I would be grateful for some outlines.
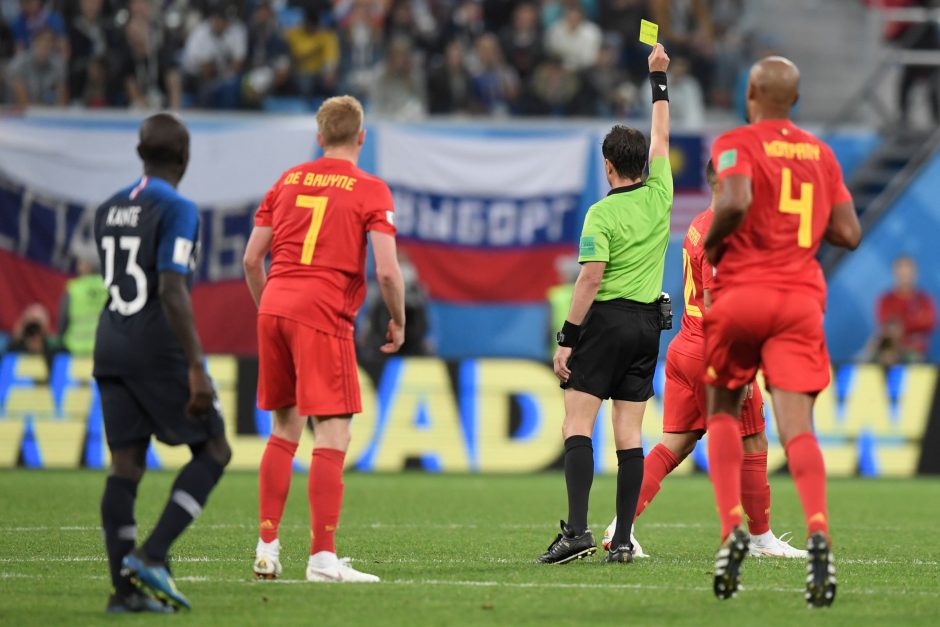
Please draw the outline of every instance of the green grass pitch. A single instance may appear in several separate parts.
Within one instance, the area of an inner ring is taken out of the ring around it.
[[[256,475],[233,472],[224,478],[201,518],[174,548],[176,576],[195,609],[175,616],[108,617],[102,613],[108,591],[97,507],[105,475],[97,472],[0,471],[0,625],[152,625],[162,622],[175,625],[510,625],[796,625],[937,625],[940,620],[940,545],[937,534],[940,517],[940,482],[933,480],[832,480],[829,493],[839,581],[837,603],[829,610],[808,610],[802,601],[804,562],[748,558],[743,571],[743,590],[736,599],[720,603],[712,596],[710,572],[718,534],[710,486],[705,477],[671,478],[637,526],[637,537],[653,557],[630,565],[607,566],[598,556],[566,566],[538,566],[531,562],[552,540],[565,507],[563,476],[553,473],[525,476],[439,476],[420,474],[373,475],[351,474],[346,478],[346,503],[338,539],[340,554],[356,557],[354,564],[383,578],[378,585],[307,584],[303,579],[309,537],[305,476],[296,475],[282,528],[284,574],[282,582],[253,582],[250,569],[256,537]],[[773,529],[802,537],[802,519],[792,483],[785,477],[774,478]],[[154,521],[174,477],[167,472],[147,475],[139,495],[138,518],[142,536]],[[593,487],[591,521],[599,540],[611,512],[615,485],[612,477],[598,477]]]

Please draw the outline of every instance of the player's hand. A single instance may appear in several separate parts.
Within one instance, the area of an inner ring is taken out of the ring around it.
[[[562,383],[568,382],[571,372],[568,366],[568,363],[573,349],[569,347],[559,346],[554,354],[553,363],[553,368],[556,375]]]
[[[388,354],[396,353],[400,349],[404,342],[405,338],[404,328],[402,325],[398,325],[394,320],[390,320],[388,326],[386,337],[387,343],[380,347],[381,352]]]
[[[713,266],[717,266],[725,251],[725,247],[723,243],[716,246],[710,246],[705,248],[705,253],[707,261]]]
[[[190,399],[187,407],[187,411],[190,416],[197,417],[203,416],[209,412],[213,405],[215,392],[210,378],[202,364],[191,366],[189,370],[189,379]]]
[[[745,385],[745,399],[750,401],[753,397],[753,383],[752,383]]]
[[[663,47],[662,44],[657,43],[653,48],[648,58],[649,72],[655,72],[660,71],[665,72],[668,68],[670,60]]]

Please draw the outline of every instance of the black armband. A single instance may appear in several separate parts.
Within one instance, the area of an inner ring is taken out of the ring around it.
[[[559,346],[568,347],[572,348],[576,346],[580,337],[581,327],[566,320],[561,331],[556,334],[556,340]]]
[[[650,72],[649,78],[652,92],[652,102],[654,103],[661,100],[669,101],[667,82],[667,74],[663,71]]]

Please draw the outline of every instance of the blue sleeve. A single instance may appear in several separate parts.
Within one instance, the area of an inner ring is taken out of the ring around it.
[[[157,253],[157,268],[158,272],[170,271],[182,274],[189,274],[194,257],[199,227],[199,213],[195,204],[179,196],[165,201],[159,227]]]
[[[59,35],[64,35],[67,33],[65,21],[61,15],[56,12],[52,12],[49,16],[46,26],[50,28]]]
[[[28,28],[24,16],[19,16],[13,23],[11,26],[12,33],[14,40],[19,44],[25,47],[29,46],[30,41]]]

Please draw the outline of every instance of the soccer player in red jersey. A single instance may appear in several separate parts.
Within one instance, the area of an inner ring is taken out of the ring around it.
[[[742,398],[760,366],[772,398],[779,433],[802,504],[808,529],[808,572],[805,597],[812,607],[831,605],[837,588],[830,550],[824,461],[813,430],[812,411],[816,395],[830,384],[830,367],[823,327],[826,285],[816,254],[822,240],[854,250],[861,240],[861,229],[838,163],[828,145],[789,121],[789,112],[798,99],[799,71],[793,63],[781,57],[767,57],[752,66],[746,95],[749,124],[721,135],[713,145],[712,156],[719,178],[713,220],[705,241],[706,258],[717,267],[712,306],[704,321],[710,470],[721,523],[722,544],[716,559],[714,590],[718,598],[730,598],[737,591],[740,565],[748,551],[749,537],[742,527],[742,465],[744,457],[739,426]]]
[[[636,515],[637,519],[660,490],[661,483],[693,450],[706,431],[706,411],[705,386],[703,380],[705,343],[703,325],[703,317],[710,306],[714,271],[704,253],[704,238],[712,221],[713,214],[710,207],[694,218],[683,242],[684,310],[680,330],[668,347],[665,375],[663,437],[645,458],[643,480]],[[767,458],[768,442],[764,430],[763,400],[759,387],[751,386],[747,391],[741,411],[741,435],[743,439],[744,457],[741,478],[742,505],[747,516],[751,554],[763,556],[801,558],[806,556],[805,551],[798,550],[774,535],[770,527],[771,492],[767,477]],[[714,195],[717,183],[717,176],[710,159],[706,167],[706,178]],[[603,543],[606,550],[616,525],[616,517],[605,533]],[[645,556],[635,538],[631,538],[637,557]]]
[[[280,574],[278,530],[289,489],[293,460],[301,434],[311,417],[316,442],[311,461],[308,490],[311,516],[312,541],[306,576],[309,582],[375,582],[378,577],[357,571],[336,556],[334,539],[341,508],[343,491],[342,472],[350,437],[350,418],[362,410],[353,335],[355,316],[366,295],[365,270],[367,236],[371,240],[379,286],[391,315],[383,353],[395,353],[404,342],[404,286],[397,260],[392,196],[385,182],[355,167],[365,138],[363,108],[355,98],[344,96],[328,99],[317,112],[318,138],[324,157],[289,168],[266,195],[255,216],[255,224],[246,249],[244,264],[249,288],[258,307],[259,371],[258,400],[260,408],[274,411],[273,431],[261,460],[259,488],[260,535],[253,572],[260,578],[274,579]],[[267,277],[263,261],[270,250],[272,259]]]

